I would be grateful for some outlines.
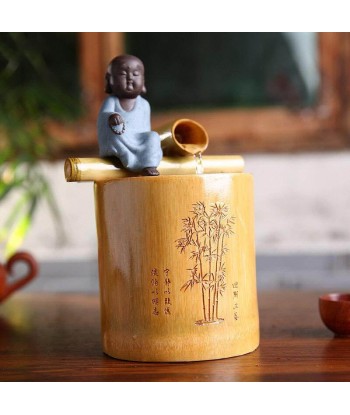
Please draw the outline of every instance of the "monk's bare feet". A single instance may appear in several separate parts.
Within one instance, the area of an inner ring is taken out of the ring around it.
[[[159,174],[158,170],[154,167],[146,167],[148,168],[144,168],[141,173],[142,173],[143,176],[158,176]]]

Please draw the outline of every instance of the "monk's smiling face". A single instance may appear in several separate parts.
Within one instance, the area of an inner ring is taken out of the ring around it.
[[[143,92],[144,88],[144,67],[142,62],[136,57],[129,55],[123,55],[113,60],[111,63],[108,71],[110,75],[110,83],[112,94],[120,98],[127,98],[131,99],[135,98]]]

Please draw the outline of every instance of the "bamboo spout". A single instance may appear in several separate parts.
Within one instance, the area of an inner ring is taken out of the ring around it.
[[[139,174],[131,172],[125,169],[118,167],[111,159],[95,158],[68,158],[65,162],[64,170],[65,176],[67,182],[76,182],[91,181],[98,182],[129,177],[138,176]],[[203,156],[201,162],[204,174],[223,173],[239,173],[243,172],[244,166],[244,161],[242,157],[238,155],[232,156]],[[192,175],[197,174],[197,163],[195,157],[163,157],[158,169],[161,175]]]
[[[156,130],[160,136],[164,156],[187,156],[202,153],[208,148],[209,138],[205,128],[197,122],[189,119],[179,119]]]

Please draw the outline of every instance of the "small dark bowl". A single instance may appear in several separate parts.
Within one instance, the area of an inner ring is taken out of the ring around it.
[[[350,294],[346,293],[346,294],[333,293],[324,295],[319,298],[319,309],[321,318],[326,327],[338,336],[350,336]]]

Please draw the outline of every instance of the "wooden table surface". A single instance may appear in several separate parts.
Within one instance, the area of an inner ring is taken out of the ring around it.
[[[17,293],[0,305],[0,381],[185,381],[350,381],[350,338],[334,338],[331,332],[323,326],[318,313],[318,293],[310,292],[284,292],[259,292],[260,325],[261,340],[259,348],[252,353],[240,357],[211,361],[184,363],[144,363],[130,362],[113,359],[103,354],[100,341],[99,300],[97,295],[57,294],[35,294]]]

